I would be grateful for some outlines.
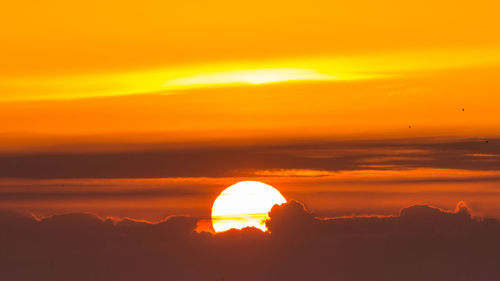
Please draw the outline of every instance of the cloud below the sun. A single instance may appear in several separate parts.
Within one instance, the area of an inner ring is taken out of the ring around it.
[[[375,217],[318,218],[298,202],[292,201],[286,204],[272,208],[267,225],[271,233],[264,233],[254,229],[234,230],[218,234],[195,231],[196,219],[182,216],[170,217],[158,223],[132,220],[103,219],[91,214],[69,214],[37,219],[32,216],[2,211],[0,217],[1,241],[0,265],[2,276],[8,280],[47,280],[51,279],[76,280],[215,280],[223,278],[227,280],[366,280],[465,280],[472,275],[475,280],[487,280],[500,275],[496,262],[500,257],[500,224],[497,220],[474,217],[466,204],[461,201],[453,212],[428,206],[413,206],[403,209],[399,216]]]

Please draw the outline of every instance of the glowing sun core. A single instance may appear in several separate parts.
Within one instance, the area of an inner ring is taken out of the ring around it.
[[[267,232],[265,221],[269,218],[268,213],[275,204],[281,204],[286,203],[286,199],[280,194],[280,192],[271,186],[257,181],[243,181],[235,184],[222,191],[214,202],[212,209],[212,221],[213,227],[216,232],[222,232],[231,229],[241,229],[247,227],[255,227]]]

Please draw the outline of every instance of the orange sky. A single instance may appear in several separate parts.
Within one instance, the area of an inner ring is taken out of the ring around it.
[[[185,171],[164,175],[148,155],[147,170],[127,166],[127,175],[111,169],[124,161],[87,153],[116,153],[132,162],[141,157],[127,154],[133,151],[152,151],[163,157],[183,157],[169,154],[173,150],[199,148],[206,164],[219,156],[217,148],[228,149],[240,146],[244,154],[259,146],[305,142],[308,150],[320,142],[343,142],[338,146],[349,151],[349,141],[365,142],[362,152],[348,159],[333,159],[334,164],[317,163],[307,157],[296,162],[272,158],[236,159],[235,169],[255,171],[254,176],[268,176],[293,181],[290,171],[306,171],[316,176],[344,170],[364,170],[369,165],[390,171],[383,176],[390,178],[393,170],[416,169],[416,178],[426,178],[421,169],[440,170],[443,177],[463,171],[472,182],[471,172],[498,170],[496,149],[479,146],[486,139],[496,140],[500,133],[500,38],[497,34],[499,2],[494,0],[464,1],[420,1],[413,3],[402,1],[310,1],[306,3],[285,1],[256,1],[245,3],[230,1],[145,1],[87,1],[83,3],[52,0],[48,1],[7,1],[0,11],[0,161],[3,177],[69,178],[56,173],[59,165],[66,166],[83,161],[90,172],[94,163],[105,163],[89,173],[75,173],[76,177],[109,177],[190,178],[202,175],[212,179],[239,177],[227,163],[215,163],[209,172],[197,167],[197,152],[192,152]],[[417,150],[409,161],[397,146],[371,156],[371,141],[404,140]],[[402,196],[387,202],[390,212],[407,204],[437,202],[430,196]],[[367,196],[361,195],[345,204],[358,212],[361,206],[369,206]],[[321,209],[325,204],[315,192],[299,195]],[[456,146],[449,155],[428,155],[449,150],[438,145],[442,140]],[[481,198],[490,214],[499,214],[486,195]],[[441,201],[448,207],[462,196],[450,196]],[[203,204],[185,205],[181,199],[175,207],[206,208]],[[423,143],[430,141],[437,146],[429,150]],[[337,167],[334,161],[345,161],[349,164]],[[401,183],[401,189],[410,189],[415,186]],[[467,142],[466,148],[461,148],[458,140]],[[486,193],[489,183],[478,188]],[[472,189],[473,183],[461,184]],[[277,176],[275,171],[289,171]],[[293,158],[300,154],[295,147]],[[11,163],[19,163],[17,171]]]
[[[6,4],[0,13],[2,32],[1,44],[0,103],[1,134],[6,135],[1,149],[14,149],[4,144],[38,141],[45,136],[58,143],[65,137],[97,140],[111,134],[123,134],[149,142],[158,139],[171,141],[189,139],[194,133],[198,140],[246,137],[253,134],[272,137],[276,135],[298,136],[323,135],[336,137],[357,135],[409,137],[413,135],[405,130],[411,124],[419,136],[451,135],[468,137],[493,135],[499,131],[499,115],[495,105],[499,103],[497,77],[500,70],[500,39],[496,36],[498,1],[483,1],[468,3],[421,1],[415,5],[396,1],[352,1],[348,3],[317,1],[307,4],[258,1],[251,4],[236,4],[230,1],[172,3],[163,1],[146,1],[140,7],[129,1],[103,3],[90,1],[78,5],[60,1],[37,3],[18,1]]]
[[[180,2],[144,1],[140,6],[134,1],[90,1],[71,3],[64,1],[53,0],[44,2],[20,1],[6,3],[1,11],[2,29],[2,75],[30,75],[108,73],[120,70],[141,70],[157,67],[181,66],[189,64],[228,62],[243,60],[327,56],[367,54],[371,55],[386,51],[419,50],[433,48],[455,49],[459,48],[498,47],[499,39],[496,35],[498,2],[493,0],[481,0],[473,2],[439,1],[426,0],[415,3],[387,0],[374,2],[362,0],[345,2],[313,1],[309,3],[284,1],[254,1],[250,4],[231,1],[184,1]]]
[[[203,88],[168,91],[164,94],[145,94],[141,95],[34,101],[0,101],[0,118],[3,122],[0,131],[4,136],[0,144],[0,150],[9,151],[31,149],[63,144],[67,146],[82,145],[86,143],[151,143],[235,140],[263,138],[282,138],[377,139],[394,138],[433,137],[438,136],[475,138],[496,137],[500,131],[500,114],[498,110],[500,86],[496,79],[500,70],[494,67],[478,67],[474,68],[420,72],[392,78],[345,81],[301,81],[244,85],[220,85]]]
[[[0,149],[10,151],[12,143],[37,142],[47,136],[52,142],[61,143],[65,137],[99,140],[119,133],[147,143],[156,140],[183,141],[196,134],[196,139],[246,138],[250,135],[269,136],[321,136],[345,137],[349,135],[413,137],[406,129],[412,124],[416,136],[490,136],[499,131],[498,96],[499,86],[496,78],[500,70],[500,41],[493,31],[499,26],[496,19],[497,1],[479,1],[472,3],[421,1],[413,5],[396,1],[355,1],[340,4],[329,1],[310,3],[306,6],[297,3],[253,2],[250,6],[227,1],[169,3],[162,1],[147,1],[138,7],[128,2],[87,3],[75,5],[60,1],[27,4],[18,1],[6,4],[1,13],[2,33],[0,59],[0,104],[1,134],[6,135]]]

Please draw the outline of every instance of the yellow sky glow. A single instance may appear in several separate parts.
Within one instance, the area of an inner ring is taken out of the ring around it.
[[[392,53],[338,57],[321,57],[299,58],[283,60],[263,60],[256,62],[246,62],[216,63],[168,68],[161,68],[128,72],[121,72],[78,75],[48,75],[29,76],[21,75],[0,77],[1,84],[0,89],[4,94],[0,97],[0,101],[52,99],[69,99],[105,96],[116,96],[149,93],[159,93],[168,94],[170,91],[232,85],[237,84],[257,84],[304,80],[326,80],[343,81],[385,78],[410,74],[414,72],[443,70],[461,68],[483,66],[495,66],[500,65],[500,51],[496,48],[457,49],[442,49]]]
[[[207,1],[173,1],[147,0],[140,6],[134,1],[108,2],[90,0],[78,3],[56,0],[43,1],[8,1],[0,11],[0,63],[0,151],[9,151],[43,147],[60,148],[62,143],[95,148],[94,144],[120,142],[155,143],[268,137],[297,138],[327,137],[332,138],[375,138],[444,136],[480,138],[499,134],[500,126],[499,102],[500,45],[498,13],[500,2],[493,0],[468,2],[423,0],[416,3],[395,0],[315,1],[255,1],[251,6],[227,0]]]

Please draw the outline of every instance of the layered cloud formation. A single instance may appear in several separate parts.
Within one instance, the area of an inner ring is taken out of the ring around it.
[[[500,270],[497,265],[500,255],[500,224],[497,220],[474,218],[465,203],[459,203],[455,211],[447,211],[428,206],[413,206],[402,210],[399,216],[389,217],[352,217],[325,219],[316,217],[295,200],[273,208],[267,225],[271,233],[264,233],[254,229],[235,230],[219,234],[195,231],[196,220],[189,217],[171,217],[159,223],[153,223],[130,220],[102,219],[91,214],[76,214],[58,215],[41,219],[14,213],[3,212],[0,217],[0,275],[3,280],[244,280],[460,280],[497,280],[500,276]]]
[[[83,149],[76,151],[59,151],[37,152],[30,151],[14,152],[0,154],[0,178],[36,178],[40,179],[81,178],[166,178],[189,177],[268,176],[325,176],[332,172],[374,169],[379,170],[391,170],[425,168],[432,169],[455,169],[477,171],[498,171],[500,166],[500,138],[441,139],[437,138],[370,140],[308,140],[300,139],[266,143],[236,144],[214,143],[204,143],[186,144],[181,147],[167,145],[148,145],[120,151],[87,151]],[[287,170],[314,170],[312,174],[303,173],[295,174]],[[119,142],[112,145],[120,146]]]

